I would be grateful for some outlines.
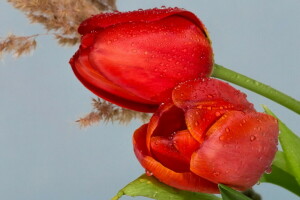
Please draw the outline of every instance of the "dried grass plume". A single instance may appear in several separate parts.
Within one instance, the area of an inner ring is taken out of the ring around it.
[[[112,122],[118,122],[121,124],[128,124],[131,120],[136,119],[140,119],[143,123],[147,122],[150,118],[149,114],[145,113],[138,112],[123,108],[116,106],[115,105],[103,100],[99,98],[95,99],[92,99],[93,111],[85,116],[76,121],[77,122],[78,122],[81,127],[86,127],[99,122],[102,121],[105,123]]]
[[[1,39],[0,37],[0,59],[4,53],[11,53],[16,57],[18,57],[22,55],[23,54],[27,54],[31,51],[35,49],[37,44],[35,39],[37,35],[27,36],[17,36],[13,34],[11,34],[6,37],[7,38]]]
[[[6,0],[14,7],[24,13],[31,23],[38,23],[43,25],[47,32],[47,34],[53,34],[60,45],[67,45],[72,46],[80,42],[80,36],[77,32],[77,28],[83,20],[93,15],[103,12],[116,10],[116,0],[45,0]],[[36,42],[35,38],[41,34],[35,34],[32,36],[17,36],[12,34],[7,37],[0,39],[0,53],[14,53],[17,57],[28,52],[36,48]]]

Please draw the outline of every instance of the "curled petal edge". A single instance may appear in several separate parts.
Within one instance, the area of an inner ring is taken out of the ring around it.
[[[123,92],[123,89],[113,84],[103,76],[94,71],[88,62],[84,60],[85,64],[83,68],[79,60],[79,56],[84,56],[80,59],[88,59],[85,54],[82,54],[82,51],[79,50],[73,57],[70,61],[71,66],[74,73],[76,77],[80,80],[82,84],[96,95],[100,97],[117,105],[130,109],[142,112],[155,112],[158,106],[159,105],[137,102],[140,101],[147,101],[142,99],[132,94]],[[108,90],[112,90],[124,96],[126,95],[131,99],[127,99],[113,94]],[[132,100],[136,99],[137,101]]]
[[[219,190],[216,184],[198,176],[191,172],[178,173],[171,170],[165,167],[154,159],[148,155],[148,151],[146,145],[146,138],[147,128],[148,124],[145,124],[135,131],[133,138],[134,151],[139,161],[144,168],[162,182],[166,184],[179,189],[192,191],[194,192],[215,193],[219,193]]]

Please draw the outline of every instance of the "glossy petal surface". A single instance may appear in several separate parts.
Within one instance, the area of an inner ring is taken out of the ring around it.
[[[210,44],[208,40],[199,28],[187,19],[176,16],[170,16],[170,17],[149,23],[137,22],[133,23],[121,24],[106,28],[98,34],[89,57],[92,64],[97,70],[113,82],[141,97],[157,102],[161,102],[170,97],[172,89],[179,83],[183,81],[205,76],[210,73],[213,64],[212,52]]]
[[[200,20],[191,12],[176,8],[170,8],[166,9],[157,9],[141,10],[130,12],[117,12],[100,14],[83,21],[78,30],[82,37],[80,48],[70,61],[73,70],[78,79],[90,90],[98,96],[123,107],[144,112],[153,112],[162,103],[170,100],[173,88],[181,82],[200,77],[206,77],[211,74],[213,63],[213,54],[211,44],[206,29]]]
[[[73,59],[70,62],[74,73],[78,79],[82,82],[82,84],[98,96],[102,97],[102,98],[118,105],[122,106],[126,108],[148,112],[152,112],[157,109],[157,105],[128,92],[124,91],[124,89],[113,83],[106,78],[102,75],[96,72],[89,63],[88,54],[87,50],[82,50],[74,55]]]
[[[269,170],[272,161],[277,150],[278,125],[276,120],[272,116],[256,112],[244,113],[240,111],[230,111],[221,117],[208,131],[209,136],[202,144],[199,150],[194,153],[191,160],[191,171],[202,177],[214,182],[229,185],[241,190],[247,189],[256,183],[265,170]]]
[[[219,80],[210,78],[202,78],[200,79],[191,80],[180,84],[173,90],[172,98],[175,105],[185,110],[191,108],[205,106],[209,109],[224,109],[245,110],[253,110],[254,112],[253,104],[249,103],[246,98],[246,94],[243,93],[229,85],[229,84]]]

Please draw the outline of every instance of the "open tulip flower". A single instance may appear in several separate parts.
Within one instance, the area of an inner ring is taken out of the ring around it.
[[[101,14],[92,17],[84,21],[80,26],[78,30],[82,36],[81,45],[79,49],[70,61],[73,70],[78,79],[90,90],[98,96],[120,106],[131,109],[144,112],[155,112],[159,104],[171,97],[172,89],[181,82],[201,77],[207,77],[211,74],[213,65],[213,54],[211,44],[206,29],[200,20],[192,13],[188,11],[176,8],[167,8],[165,9],[159,9],[141,10],[130,12],[117,12]]]
[[[162,104],[150,120],[149,124],[145,124],[135,131],[133,138],[134,150],[137,157],[143,167],[161,181],[176,188],[190,191],[210,193],[219,193],[217,184],[225,184],[239,190],[245,190],[256,184],[264,172],[270,172],[270,166],[277,150],[278,136],[278,124],[275,118],[267,114],[256,112],[252,104],[247,101],[245,94],[225,83],[216,79],[203,78],[184,82],[175,87],[172,93],[172,101]]]

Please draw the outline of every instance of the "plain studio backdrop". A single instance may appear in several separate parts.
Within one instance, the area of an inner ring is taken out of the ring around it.
[[[133,131],[141,125],[141,121],[134,121],[127,126],[123,126],[116,123],[98,124],[81,130],[74,121],[91,111],[91,98],[95,96],[86,89],[82,85],[75,77],[68,63],[69,59],[77,49],[58,46],[55,40],[50,36],[42,36],[37,39],[38,43],[37,49],[28,56],[23,56],[19,60],[7,55],[0,61],[0,197],[4,200],[107,200],[116,194],[118,190],[144,172],[134,155],[132,148],[131,139]],[[163,6],[182,7],[195,13],[204,23],[208,29],[212,40],[216,62],[234,70],[268,84],[300,100],[299,86],[300,66],[300,0],[267,0],[263,1],[231,0],[224,1],[218,0],[171,0],[118,0],[117,6],[120,11],[127,11],[141,8],[144,9]],[[3,0],[0,3],[0,34],[2,38],[11,32],[17,35],[28,35],[45,32],[40,24],[30,24],[23,14]],[[255,104],[257,110],[262,111],[261,104],[266,104],[294,131],[299,133],[299,124],[300,120],[298,115],[267,99],[243,89],[248,95],[248,99]],[[295,200],[299,198],[279,187],[264,183],[254,187],[267,200],[284,199]],[[140,196],[136,199],[146,199]],[[132,198],[123,197],[124,200]]]

